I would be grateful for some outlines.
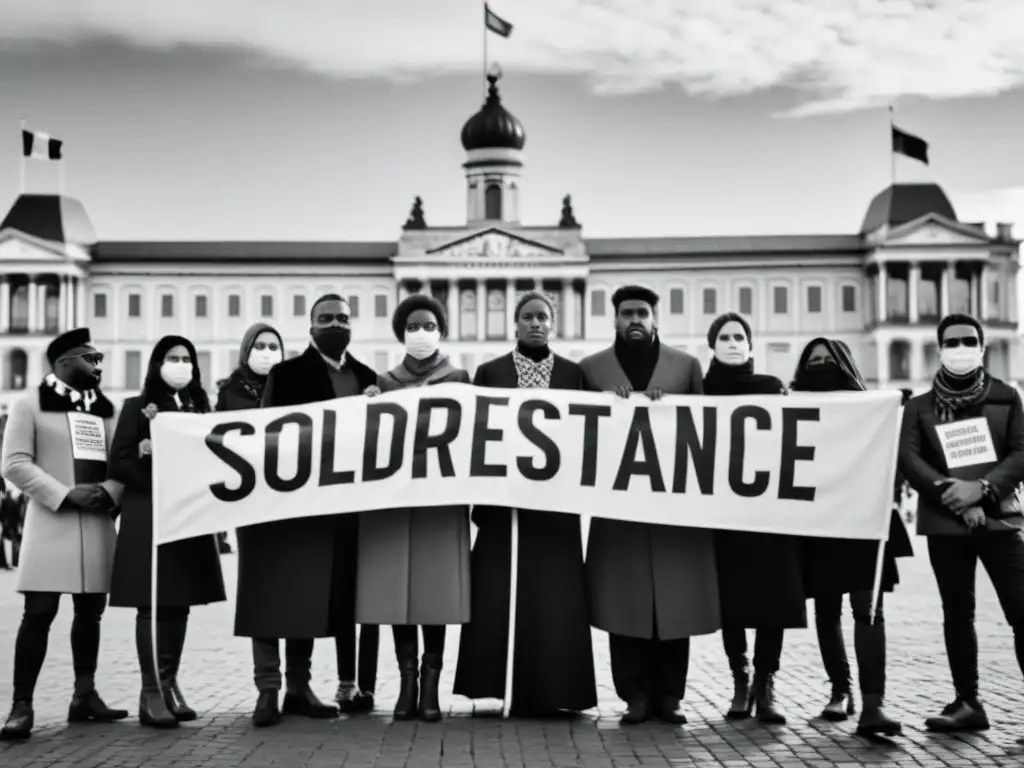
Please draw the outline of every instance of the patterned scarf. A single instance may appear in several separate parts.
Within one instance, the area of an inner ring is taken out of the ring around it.
[[[940,368],[933,381],[933,387],[936,416],[940,423],[947,423],[953,421],[957,412],[984,402],[991,388],[991,380],[982,367],[972,373],[962,377],[950,373],[944,368]]]
[[[554,355],[550,353],[541,360],[536,362],[523,355],[519,350],[513,348],[513,360],[516,371],[518,388],[549,388],[554,360]]]
[[[96,389],[79,391],[69,386],[62,381],[53,373],[48,373],[40,387],[41,396],[45,398],[45,402],[41,401],[41,410],[67,412],[76,411],[90,414],[104,418],[110,418],[113,414],[113,405]]]

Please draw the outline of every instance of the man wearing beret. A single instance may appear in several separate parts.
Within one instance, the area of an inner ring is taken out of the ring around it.
[[[68,716],[69,722],[93,721],[108,722],[127,718],[128,711],[107,708],[94,686],[100,638],[100,621],[107,603],[116,534],[113,518],[124,487],[106,479],[107,457],[115,423],[115,407],[99,390],[102,356],[92,345],[88,329],[76,329],[55,338],[46,352],[52,369],[41,384],[13,404],[5,431],[2,450],[2,475],[29,499],[25,517],[17,590],[24,594],[24,612],[15,643],[13,706],[0,735],[3,741],[28,738],[34,725],[33,694],[46,654],[49,631],[63,593],[72,595],[74,614],[70,636],[75,680]]]
[[[671,724],[682,725],[688,721],[679,706],[686,689],[691,636],[715,633],[721,626],[712,530],[651,524],[594,517],[591,523],[586,563],[593,626],[608,632],[613,680],[618,695],[629,706],[621,721],[625,724],[637,724],[654,717]],[[587,387],[595,391],[612,391],[627,399],[634,392],[643,392],[652,402],[667,394],[701,394],[703,377],[699,360],[659,341],[655,319],[658,295],[642,286],[625,286],[612,294],[616,335],[613,345],[580,361]]]

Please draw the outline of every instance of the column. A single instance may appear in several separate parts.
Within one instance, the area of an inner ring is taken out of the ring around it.
[[[5,333],[9,331],[10,327],[10,308],[11,290],[10,277],[0,277],[0,333]]]
[[[890,341],[876,337],[877,371],[877,379],[878,387],[882,388],[887,386],[890,378],[889,367],[889,351]]]
[[[1010,323],[1018,323],[1018,311],[1017,272],[1011,268],[1007,269],[1005,283],[1006,289],[1006,306],[1001,313]],[[1011,349],[1016,345],[1010,344]]]
[[[459,340],[460,336],[460,329],[459,327],[461,318],[459,290],[459,281],[450,278],[448,282],[447,301],[447,305],[446,310],[448,315],[449,335],[449,339],[453,341]]]
[[[73,286],[74,290],[72,295],[73,311],[76,327],[84,327],[88,324],[86,303],[87,303],[85,279],[81,277],[77,277],[73,279]]]
[[[45,332],[46,303],[47,287],[47,283],[41,283],[37,285],[38,300],[37,298],[37,330]]]
[[[513,341],[516,339],[516,319],[514,315],[516,299],[515,290],[515,279],[506,279],[505,288],[506,324],[506,340]]]
[[[486,337],[486,285],[484,280],[478,279],[476,282],[476,337],[478,341],[483,341]]]
[[[34,275],[28,276],[27,295],[28,304],[27,321],[27,331],[32,334],[38,330],[38,286]]]
[[[877,319],[878,323],[885,323],[887,318],[887,264],[884,262],[879,262],[876,280],[877,288]]]
[[[990,316],[988,302],[989,293],[987,285],[988,265],[982,262],[979,270],[978,279],[978,306],[979,312],[978,316],[981,323],[986,323]]]
[[[64,275],[60,275],[58,289],[58,333],[62,333],[69,329],[69,319],[74,317],[69,311],[69,295],[68,276]]]
[[[909,345],[909,375],[912,382],[920,382],[924,377],[923,368],[924,368],[922,339],[915,338],[910,340]]]
[[[581,338],[586,339],[589,333],[589,323],[592,311],[592,300],[590,291],[588,289],[585,279],[582,283],[582,305],[583,307],[581,315]]]
[[[940,294],[940,316],[944,317],[950,313],[950,287],[955,275],[954,271],[955,269],[953,262],[948,262],[943,270],[941,275]]]
[[[914,262],[909,264],[908,273],[908,319],[911,324],[917,324],[919,321],[919,288],[921,277],[921,267],[919,263]]]
[[[571,278],[564,281],[562,288],[562,309],[561,316],[562,338],[568,340],[575,339],[575,318],[576,308],[574,282]]]

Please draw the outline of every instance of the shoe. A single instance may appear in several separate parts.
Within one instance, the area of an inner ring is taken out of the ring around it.
[[[373,712],[375,707],[375,697],[372,691],[367,692],[359,691],[353,700],[354,714],[365,714]]]
[[[882,735],[890,737],[902,734],[902,726],[900,722],[888,717],[883,709],[883,696],[876,694],[864,694],[863,699],[863,710],[856,729],[857,734],[863,736],[873,736]]]
[[[24,740],[29,738],[34,724],[34,712],[31,702],[23,701],[15,701],[4,725],[0,731],[0,741],[9,741]]]
[[[281,718],[281,713],[279,707],[278,694],[278,690],[265,690],[259,692],[258,700],[252,715],[252,721],[256,727],[267,727],[275,725],[279,723]]]
[[[68,723],[93,722],[112,722],[125,719],[130,715],[127,709],[110,709],[94,690],[83,696],[74,696],[69,706]]]
[[[177,681],[179,669],[187,632],[187,618],[175,621],[159,621],[158,627],[159,674],[166,707],[179,722],[195,721],[199,715],[186,702]]]
[[[418,713],[419,719],[424,722],[439,722],[442,718],[442,713],[439,705],[438,692],[440,675],[442,668],[442,659],[440,654],[428,654],[424,653],[422,659],[420,671]]]
[[[336,707],[325,704],[318,699],[310,687],[306,685],[303,690],[286,692],[281,709],[282,714],[303,716],[312,719],[329,719],[338,716],[338,711]]]
[[[355,713],[355,700],[358,694],[358,690],[354,683],[346,682],[340,682],[336,691],[334,700],[341,714],[350,715]]]
[[[734,720],[745,719],[751,716],[754,704],[750,683],[749,672],[745,665],[733,670],[734,691],[733,698],[726,716],[727,719]]]
[[[654,716],[659,720],[666,723],[674,725],[685,725],[688,721],[685,715],[680,709],[681,701],[675,696],[666,695],[659,697],[654,710]]]
[[[755,704],[755,713],[759,722],[772,725],[781,725],[786,723],[786,716],[778,710],[776,703],[774,689],[774,673],[755,673],[753,684],[753,693]]]
[[[396,650],[400,674],[400,690],[393,712],[393,716],[396,721],[407,721],[416,718],[419,701],[419,665],[415,648],[402,648]]]
[[[979,731],[990,729],[990,723],[980,702],[969,703],[961,699],[957,699],[945,708],[940,716],[928,718],[925,722],[925,726],[929,731],[946,733]]]
[[[643,723],[649,720],[651,716],[650,705],[649,701],[646,696],[638,696],[629,700],[627,704],[627,709],[620,719],[620,723],[624,725],[634,725]]]
[[[831,697],[829,701],[821,712],[821,717],[826,720],[832,722],[841,722],[846,720],[855,713],[855,705],[854,700],[848,688],[837,686],[833,684]]]
[[[160,690],[144,688],[140,694],[138,716],[140,725],[161,729],[169,729],[178,728],[179,722],[167,707],[162,694]]]

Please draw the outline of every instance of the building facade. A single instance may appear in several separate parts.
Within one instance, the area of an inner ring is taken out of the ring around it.
[[[236,366],[240,340],[247,326],[261,320],[280,329],[289,356],[300,353],[307,343],[311,301],[327,291],[347,296],[353,310],[353,353],[379,371],[397,364],[404,352],[392,336],[390,320],[398,301],[412,292],[429,292],[449,309],[451,336],[445,347],[455,363],[472,371],[479,363],[505,353],[514,342],[513,303],[524,290],[543,289],[556,304],[557,351],[575,360],[610,343],[614,334],[610,296],[621,284],[643,284],[661,295],[657,319],[662,340],[710,361],[705,330],[722,311],[740,311],[752,324],[757,369],[790,381],[802,346],[817,335],[839,338],[850,346],[865,378],[876,386],[925,386],[939,364],[934,325],[948,311],[964,311],[979,317],[986,327],[989,369],[998,377],[1024,379],[1018,347],[1017,279],[1019,242],[1005,223],[988,232],[984,224],[960,222],[946,194],[933,184],[895,184],[871,200],[859,233],[830,235],[587,239],[567,195],[557,224],[527,227],[518,218],[526,136],[522,124],[502,106],[495,78],[484,106],[464,125],[466,222],[458,226],[428,226],[418,197],[397,241],[380,242],[126,242],[97,239],[81,202],[61,195],[21,195],[0,224],[0,407],[48,372],[44,349],[54,335],[70,327],[90,326],[96,344],[104,353],[105,390],[116,399],[139,390],[153,343],[163,334],[179,333],[195,341],[205,381],[210,389]]]

